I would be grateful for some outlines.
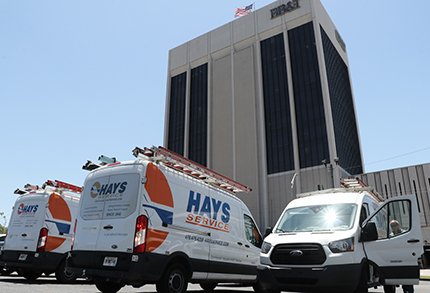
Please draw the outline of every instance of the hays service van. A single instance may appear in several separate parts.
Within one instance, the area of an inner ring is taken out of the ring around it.
[[[130,162],[114,163],[99,167],[89,173],[85,181],[77,224],[76,235],[68,266],[72,269],[83,269],[85,275],[91,277],[101,292],[117,292],[124,285],[142,286],[146,284],[156,284],[157,292],[186,292],[188,282],[199,283],[204,290],[211,291],[217,284],[222,282],[255,283],[262,238],[250,212],[243,202],[233,195],[234,192],[249,191],[247,187],[210,170],[162,147],[147,149],[136,148],[133,153],[138,159]]]
[[[59,282],[66,283],[74,281],[77,275],[69,271],[65,267],[66,254],[70,251],[73,234],[72,236],[78,207],[81,188],[64,182],[48,180],[42,187],[27,184],[23,190],[18,189],[14,192],[20,195],[16,200],[8,226],[8,230],[0,260],[2,266],[8,271],[16,271],[25,278],[32,281],[36,279],[43,273],[47,275],[54,272]]]

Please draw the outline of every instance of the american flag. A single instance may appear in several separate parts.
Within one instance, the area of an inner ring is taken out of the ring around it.
[[[238,17],[243,16],[248,14],[252,11],[253,7],[254,4],[249,4],[251,5],[246,6],[243,8],[236,8],[235,15],[235,17]]]

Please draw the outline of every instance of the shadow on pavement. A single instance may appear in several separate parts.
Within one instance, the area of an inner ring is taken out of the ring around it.
[[[57,281],[54,276],[43,276],[39,278],[34,281],[30,281],[21,276],[14,274],[7,276],[3,276],[0,278],[0,282],[10,283],[17,284],[36,284],[34,285],[40,284],[38,285],[53,284],[62,285],[62,284]],[[69,285],[76,284],[91,284],[93,283],[85,279],[79,279],[74,282],[70,284]],[[67,283],[63,285],[68,285]]]

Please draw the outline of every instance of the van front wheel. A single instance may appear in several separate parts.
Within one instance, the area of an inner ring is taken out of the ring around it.
[[[123,285],[118,283],[105,281],[99,280],[95,280],[95,285],[100,292],[105,293],[115,293],[119,291],[123,286]]]
[[[185,272],[185,268],[181,265],[175,264],[169,267],[161,279],[156,285],[156,289],[158,293],[185,293],[187,289],[188,283],[187,276]]]
[[[360,275],[360,279],[356,289],[355,289],[354,293],[368,293],[368,282],[367,284],[368,279],[367,276],[367,272],[365,268],[364,267]]]
[[[71,271],[66,267],[66,262],[65,260],[61,262],[55,273],[55,274],[57,281],[64,284],[68,283],[72,283],[77,280],[77,275]]]
[[[396,286],[394,285],[385,285],[383,286],[384,290],[384,293],[395,293],[396,289]]]
[[[217,285],[217,283],[200,283],[200,287],[205,291],[203,292],[213,292],[213,291]]]

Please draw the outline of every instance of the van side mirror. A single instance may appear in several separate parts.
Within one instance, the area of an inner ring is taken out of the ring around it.
[[[362,228],[360,241],[365,242],[374,241],[378,239],[378,235],[376,225],[374,222],[369,222]]]
[[[272,233],[273,228],[271,227],[267,227],[264,234],[264,238],[265,238],[270,234]]]

